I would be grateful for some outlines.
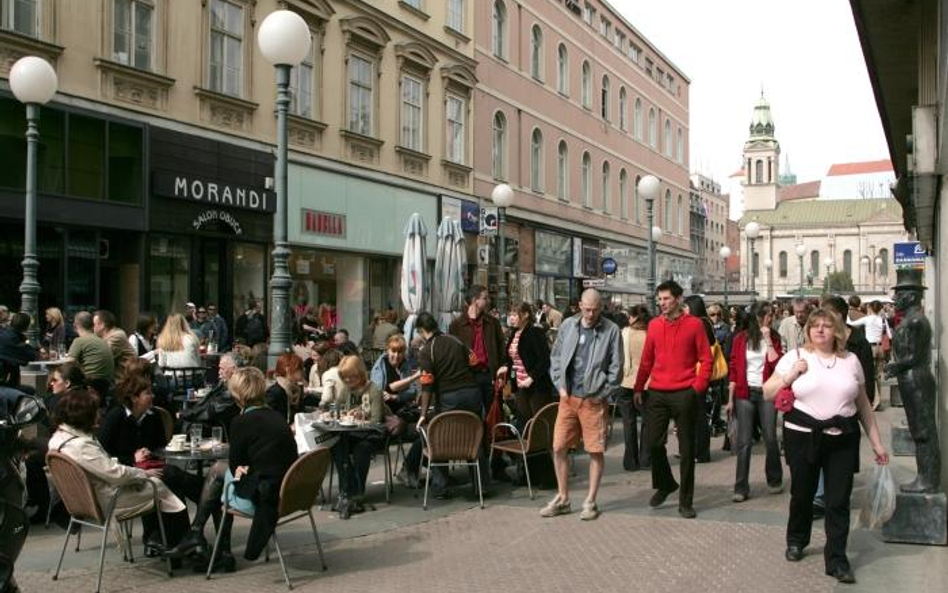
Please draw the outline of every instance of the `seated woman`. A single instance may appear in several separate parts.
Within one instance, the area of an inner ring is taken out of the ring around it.
[[[388,405],[392,412],[397,414],[414,401],[417,395],[416,381],[420,376],[420,371],[412,372],[406,355],[407,345],[405,338],[398,333],[389,337],[385,344],[385,351],[377,360],[371,369],[371,381],[383,391],[383,401]]]
[[[266,391],[266,402],[269,407],[283,416],[288,424],[292,422],[295,414],[302,411],[302,399],[303,361],[294,353],[284,353],[278,357],[274,373],[275,381]]]
[[[60,309],[55,307],[46,308],[45,315],[47,327],[41,340],[42,349],[48,358],[53,359],[57,359],[60,348],[65,348],[66,334],[64,317]]]
[[[117,499],[114,511],[117,517],[152,508],[153,502],[152,488],[144,481],[151,481],[157,489],[159,503],[169,547],[175,545],[188,530],[188,517],[185,504],[158,479],[158,470],[144,470],[112,461],[111,456],[96,439],[93,433],[99,411],[99,399],[85,390],[71,389],[60,397],[53,422],[59,427],[49,440],[49,450],[59,452],[77,462],[87,473],[100,506],[105,509],[119,486],[133,486],[122,490]],[[157,516],[153,513],[142,517],[153,533],[157,531]]]
[[[340,519],[348,519],[352,513],[364,512],[362,502],[371,456],[384,446],[384,436],[373,431],[341,432],[339,440],[331,449],[338,474],[340,496],[338,506]],[[347,398],[340,401],[342,413],[352,419],[380,423],[384,420],[384,408],[381,389],[370,381],[363,361],[357,356],[348,356],[343,358],[339,366],[339,374],[347,389]]]
[[[341,353],[337,350],[322,348],[324,349],[314,348],[311,357],[312,364],[308,373],[308,379],[307,384],[304,390],[318,405],[322,397],[323,389],[323,375],[331,368],[338,367],[342,357]]]
[[[180,314],[172,314],[167,319],[156,341],[158,366],[165,371],[165,375],[173,375],[172,369],[198,368],[203,366],[200,354],[200,343],[198,338]]]
[[[335,405],[341,407],[341,402],[348,402],[349,393],[348,388],[345,383],[341,378],[339,372],[339,366],[343,358],[340,351],[334,349],[326,352],[323,358],[323,363],[325,370],[321,373],[319,378],[320,384],[319,388],[321,395],[319,406],[325,408]],[[311,386],[312,384],[312,373],[311,375]]]

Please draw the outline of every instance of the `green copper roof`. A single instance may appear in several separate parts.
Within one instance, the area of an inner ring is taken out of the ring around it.
[[[875,199],[790,201],[779,203],[775,210],[758,210],[746,211],[740,222],[741,227],[755,219],[760,225],[788,228],[811,227],[825,227],[864,224],[869,223],[889,223],[902,224],[902,208],[895,199],[888,198],[880,199]]]

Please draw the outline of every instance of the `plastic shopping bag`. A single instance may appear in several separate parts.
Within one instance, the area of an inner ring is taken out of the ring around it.
[[[891,518],[895,511],[897,487],[888,465],[876,465],[870,477],[867,487],[865,499],[859,517],[859,524],[869,529],[875,529],[880,527]]]

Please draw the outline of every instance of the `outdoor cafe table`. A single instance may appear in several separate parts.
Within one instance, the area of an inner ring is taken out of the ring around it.
[[[340,437],[338,442],[334,447],[342,447],[340,453],[345,462],[344,472],[347,476],[349,471],[355,471],[351,468],[348,434],[372,432],[384,436],[385,432],[385,424],[368,422],[356,422],[352,424],[343,424],[336,420],[327,421],[315,420],[309,423],[324,433],[333,433]],[[332,490],[332,477],[330,474],[330,482],[329,495],[331,498]]]
[[[155,456],[168,461],[183,461],[186,465],[193,462],[197,468],[199,475],[203,476],[204,466],[223,459],[227,459],[229,455],[229,446],[226,444],[209,448],[201,448],[191,449],[188,445],[180,450],[170,450],[166,448],[159,449],[152,452]]]

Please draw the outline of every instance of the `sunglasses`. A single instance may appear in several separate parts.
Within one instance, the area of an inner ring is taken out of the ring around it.
[[[719,317],[722,315],[719,313],[709,313],[709,317]]]

